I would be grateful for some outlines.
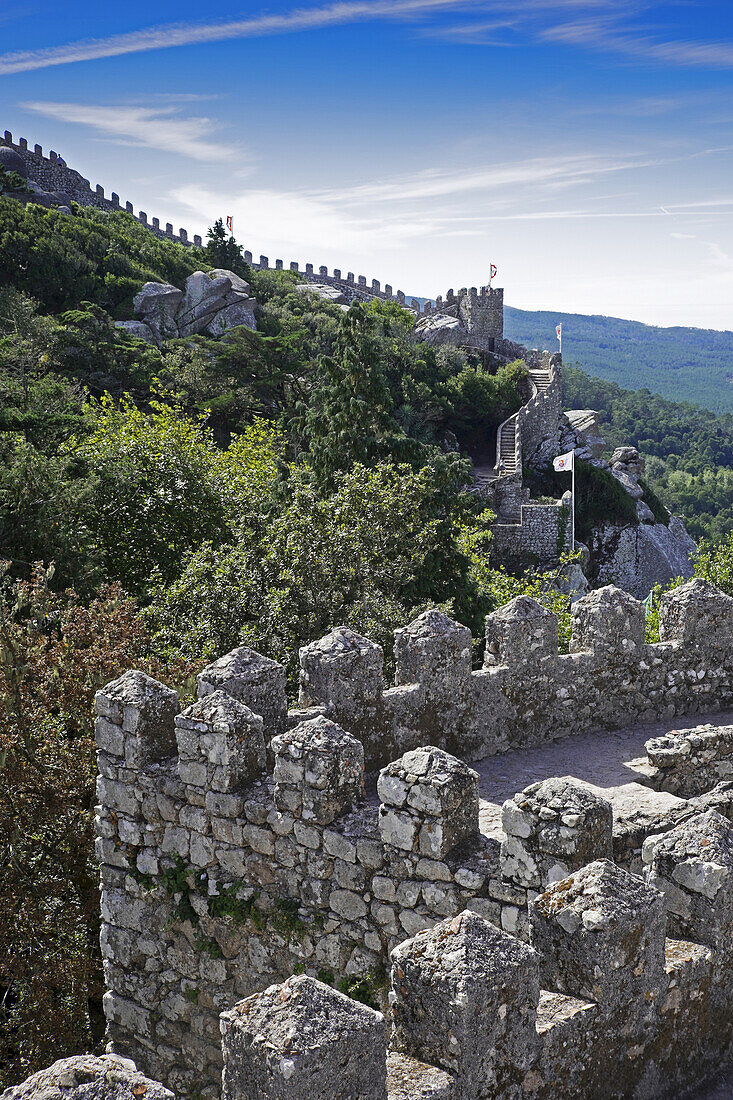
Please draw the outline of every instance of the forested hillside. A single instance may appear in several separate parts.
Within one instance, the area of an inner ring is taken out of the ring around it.
[[[576,365],[591,375],[633,390],[644,388],[674,401],[685,401],[718,412],[733,412],[733,332],[680,327],[666,328],[645,325],[637,322],[598,315],[591,316],[547,311],[526,311],[505,306],[505,332],[507,337],[531,347],[557,347],[555,325],[563,322],[563,351],[565,362]]]
[[[673,513],[682,515],[693,537],[724,538],[733,528],[733,414],[715,416],[691,404],[670,401],[644,389],[632,391],[593,377],[576,368],[563,366],[563,399],[565,408],[593,408],[601,414],[601,431],[610,448],[626,444],[638,447],[645,460],[647,483]]]
[[[92,728],[94,690],[131,667],[143,668],[190,697],[194,673],[212,658],[244,643],[285,664],[292,697],[297,689],[297,647],[344,623],[382,643],[389,671],[393,631],[430,606],[441,606],[481,636],[485,614],[520,593],[531,594],[558,614],[561,646],[569,641],[569,599],[557,591],[555,574],[508,575],[491,561],[492,514],[472,487],[470,452],[528,398],[527,367],[447,346],[437,351],[413,338],[413,317],[392,301],[343,308],[302,287],[291,272],[250,270],[219,223],[202,251],[159,239],[128,215],[75,208],[72,217],[0,196],[0,1088],[64,1055],[99,1047],[103,1040],[97,872],[91,826],[96,768]],[[625,392],[571,370],[567,375],[570,404],[603,407],[611,441],[635,442],[654,457],[653,485],[668,485],[673,506],[684,511],[683,490],[689,493],[702,530],[726,530],[731,510],[717,522],[701,490],[730,460],[728,419],[708,425],[697,411]],[[182,285],[191,271],[230,268],[250,283],[258,329],[234,328],[217,339],[195,336],[152,345],[115,328],[115,321],[131,317],[133,298],[146,280]],[[579,489],[579,526],[604,505],[592,479]]]

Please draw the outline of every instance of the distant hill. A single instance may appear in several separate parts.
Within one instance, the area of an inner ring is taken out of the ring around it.
[[[716,412],[733,412],[733,332],[681,327],[663,328],[612,317],[543,311],[527,311],[505,307],[505,336],[530,347],[556,348],[555,324],[563,322],[563,354],[566,362],[578,365],[589,374],[633,390],[644,387],[674,401],[686,401],[706,407]]]

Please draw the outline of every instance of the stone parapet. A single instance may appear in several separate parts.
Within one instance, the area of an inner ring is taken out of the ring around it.
[[[675,640],[640,648],[634,609],[625,596],[613,615],[614,591],[580,609],[576,633],[589,647],[563,656],[555,651],[555,620],[530,602],[516,605],[487,623],[490,658],[497,663],[471,671],[469,631],[442,614],[427,614],[400,635],[400,685],[378,693],[375,671],[382,652],[366,639],[338,632],[303,653],[307,707],[284,714],[282,669],[247,650],[228,655],[201,676],[199,700],[180,714],[176,693],[139,672],[130,672],[98,693],[98,762],[97,853],[102,868],[102,937],[109,1036],[116,1049],[180,1094],[216,1098],[222,1061],[217,1014],[297,970],[346,990],[354,984],[374,1005],[386,1009],[384,977],[391,953],[403,940],[467,910],[526,941],[530,934],[528,906],[558,878],[611,855],[611,811],[598,792],[568,780],[545,781],[509,801],[501,837],[479,833],[477,778],[465,760],[570,734],[580,726],[626,724],[630,719],[723,704],[732,678],[723,637],[717,637],[712,660],[706,653],[697,610],[684,585],[675,621],[683,636],[689,612],[696,618],[694,645]],[[688,924],[673,924],[674,937],[698,938],[703,954],[685,949],[668,989],[691,990],[727,936],[726,819],[715,813],[710,834],[679,850],[692,868],[682,884],[675,854],[657,859],[654,886],[667,879],[689,903]],[[548,1036],[528,1073],[548,1074],[570,1042],[593,1047],[589,1018],[601,1012],[577,993],[558,990],[537,1004],[537,1029]],[[709,895],[717,870],[695,869],[706,839],[720,872],[716,908]],[[728,602],[708,600],[718,636],[727,631]],[[364,786],[365,768],[382,768],[378,783]],[[453,1074],[441,1064],[418,1074],[425,1083],[433,1073]],[[636,658],[631,661],[623,633],[630,624]],[[603,648],[592,642],[601,607]],[[640,826],[632,837],[635,850],[648,836]],[[652,824],[662,832],[680,817]],[[419,1052],[400,1054],[422,1065]],[[436,1097],[449,1086],[438,1077]]]
[[[221,1016],[223,1053],[222,1100],[312,1100],[327,1096],[339,1100],[386,1100],[388,1024],[383,1015],[355,1001],[326,985],[307,976],[293,977],[281,985],[275,985],[240,1002]]]

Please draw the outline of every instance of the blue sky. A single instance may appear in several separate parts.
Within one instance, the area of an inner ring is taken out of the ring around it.
[[[486,281],[489,262],[496,263],[510,305],[612,314],[653,323],[733,328],[733,7],[728,0],[669,3],[616,0],[357,0],[251,3],[210,16],[189,0],[92,6],[72,0],[8,0],[0,12],[0,97],[3,127],[62,154],[69,164],[150,215],[200,233],[216,216],[233,214],[236,239],[258,255],[342,267],[425,297]]]

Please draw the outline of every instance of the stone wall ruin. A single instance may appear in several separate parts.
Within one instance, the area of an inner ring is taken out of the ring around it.
[[[386,1011],[390,957],[395,1028],[389,1060],[389,1097],[560,1096],[589,1097],[612,1072],[623,1082],[644,1080],[649,1098],[714,1062],[730,1034],[726,931],[733,916],[727,856],[732,800],[726,785],[730,738],[685,734],[706,757],[705,780],[661,822],[621,836],[601,794],[570,778],[534,784],[504,804],[501,838],[481,832],[477,777],[470,760],[564,736],[594,724],[612,728],[635,718],[712,711],[733,699],[733,600],[699,579],[666,595],[660,613],[663,642],[646,645],[642,606],[617,589],[595,591],[575,604],[572,651],[558,655],[554,615],[523,596],[487,618],[485,668],[471,671],[471,633],[438,611],[428,612],[396,634],[397,686],[382,690],[380,647],[343,627],[301,650],[301,706],[288,712],[282,667],[242,648],[199,674],[199,700],[181,712],[176,693],[139,672],[128,672],[97,694],[98,793],[97,854],[101,865],[105,1007],[112,1047],[181,1095],[218,1097],[223,1060],[218,1017],[224,1011],[226,1031],[246,1026],[247,1014],[232,1009],[243,998],[252,998],[263,1029],[270,1010],[258,991],[293,974],[320,985],[315,1004],[349,989]],[[431,1027],[431,1040],[409,1006],[416,995],[427,1012],[422,975],[433,947],[457,936],[454,969],[434,986],[435,1020],[454,1002],[454,983],[466,990],[466,1006],[486,995],[479,969],[505,974],[506,1026],[467,1037],[456,1051],[445,1027]],[[675,768],[683,791],[687,752],[651,743],[638,775],[651,786],[667,790]],[[279,1092],[275,1078],[249,1094],[226,1084],[243,1076],[235,1066],[224,1078],[226,1096],[302,1096],[305,1091]],[[633,942],[643,977],[631,985],[614,963]],[[701,877],[695,868],[707,830],[714,839],[713,869]],[[601,949],[608,960],[608,984],[594,987],[589,961]],[[371,1064],[372,1095],[385,1096],[387,1078]],[[643,907],[647,938],[639,945],[633,927]],[[509,1050],[522,1078],[502,1076]],[[608,1044],[609,1027],[623,1017],[620,1041]],[[374,1024],[379,1051],[387,1052],[383,1026]],[[667,940],[658,889],[667,897]],[[223,1048],[244,1051],[249,1039]],[[294,1090],[302,1062],[294,1060]]]

